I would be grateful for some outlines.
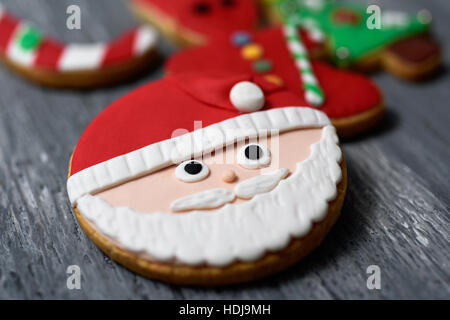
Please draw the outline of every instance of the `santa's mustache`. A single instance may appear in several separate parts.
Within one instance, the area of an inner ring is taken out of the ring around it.
[[[244,199],[250,199],[258,194],[269,192],[277,186],[281,180],[285,179],[289,173],[289,169],[282,168],[277,170],[251,178],[238,183],[235,187],[234,192],[225,188],[221,188],[211,189],[180,198],[172,202],[171,206],[171,210],[175,212],[198,209],[211,209],[219,207],[227,203],[231,202],[237,197]]]

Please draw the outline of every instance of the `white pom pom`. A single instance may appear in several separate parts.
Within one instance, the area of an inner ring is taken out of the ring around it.
[[[265,101],[264,94],[260,87],[253,83],[248,81],[244,81],[238,83],[234,85],[230,92],[230,101],[239,111],[244,112],[250,112],[257,111],[263,108]]]

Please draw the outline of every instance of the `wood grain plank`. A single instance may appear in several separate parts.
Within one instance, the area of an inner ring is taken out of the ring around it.
[[[341,218],[322,246],[305,260],[286,271],[259,282],[222,288],[204,289],[171,286],[139,277],[116,264],[100,252],[81,230],[71,211],[65,188],[68,161],[73,148],[84,129],[97,114],[114,100],[144,83],[163,77],[161,68],[132,83],[109,89],[84,92],[50,90],[31,85],[2,67],[0,75],[0,298],[70,299],[343,299],[450,298],[450,183],[449,73],[445,72],[431,81],[423,84],[409,84],[382,73],[373,76],[385,94],[389,114],[382,127],[368,136],[343,143],[349,170],[349,190]],[[105,41],[137,23],[127,10],[125,1],[96,0],[4,0],[4,5],[16,14],[26,17],[54,37],[69,41]],[[443,43],[445,64],[450,61],[450,3],[435,0],[425,2],[434,15],[436,36]],[[82,31],[68,31],[65,27],[65,10],[70,3],[82,6]],[[65,269],[74,263],[82,268],[82,290],[67,290]],[[382,290],[369,291],[366,286],[366,267],[373,264],[381,266]],[[375,1],[385,8],[420,10],[425,3],[419,0],[393,1]],[[161,48],[167,55],[174,50],[164,43]]]

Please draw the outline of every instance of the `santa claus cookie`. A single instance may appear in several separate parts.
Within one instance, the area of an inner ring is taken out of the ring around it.
[[[64,44],[44,36],[41,32],[29,24],[18,19],[7,12],[0,5],[0,58],[7,66],[34,82],[48,86],[62,88],[90,88],[109,85],[126,80],[145,69],[157,58],[156,49],[157,36],[155,31],[148,27],[141,27],[128,32],[117,39],[107,44],[100,43],[90,44]]]
[[[308,47],[303,40],[303,34],[296,25],[287,24],[283,27],[271,28],[256,32],[239,31],[221,41],[217,40],[213,44],[180,52],[172,57],[166,65],[166,69],[169,74],[180,74],[197,70],[201,70],[205,72],[228,71],[251,73],[264,77],[267,81],[284,85],[290,90],[298,95],[300,105],[307,105],[315,107],[329,116],[341,137],[351,137],[371,128],[379,122],[384,112],[382,95],[376,85],[365,76],[341,70],[316,60],[310,60]]]
[[[179,77],[169,77],[142,87],[114,103],[98,116],[85,131],[73,153],[67,186],[69,197],[81,226],[92,240],[111,258],[142,275],[176,284],[215,285],[249,281],[277,272],[297,262],[319,245],[339,216],[346,190],[347,181],[345,164],[335,129],[325,114],[314,108],[298,106],[299,99],[283,87],[258,76],[239,75],[223,77],[205,77],[187,74]]]
[[[351,67],[366,71],[382,68],[399,77],[409,80],[416,80],[421,79],[429,75],[438,68],[441,62],[439,45],[429,36],[431,21],[431,14],[425,10],[419,11],[415,16],[404,12],[387,10],[381,10],[380,23],[378,27],[372,15],[371,11],[367,12],[367,6],[358,5],[327,0],[266,0],[264,1],[281,20],[298,19],[302,25],[307,25],[312,29],[316,29],[318,33],[323,33],[326,39],[329,55],[339,67]]]

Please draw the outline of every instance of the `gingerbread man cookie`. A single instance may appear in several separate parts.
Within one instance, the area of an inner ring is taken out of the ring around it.
[[[255,28],[259,22],[259,16],[258,7],[255,1],[251,0],[139,0],[130,0],[131,7],[136,14],[145,21],[157,26],[163,33],[176,42],[182,45],[200,45],[205,44],[212,39],[220,36],[227,35],[236,30],[250,30]]]
[[[419,80],[429,75],[439,67],[441,62],[440,47],[429,35],[432,17],[428,11],[422,10],[415,15],[399,11],[381,10],[379,28],[371,25],[371,13],[366,12],[368,6],[338,2],[330,0],[266,0],[265,3],[278,18],[282,20],[296,19],[302,24],[325,36],[329,55],[336,65],[343,67],[351,67],[359,70],[366,71],[382,68],[399,77],[409,80]]]
[[[166,69],[169,74],[178,74],[200,70],[205,72],[224,71],[228,70],[238,73],[251,73],[263,76],[269,81],[276,83],[283,84],[290,90],[298,95],[301,105],[314,106],[329,116],[341,137],[351,137],[371,128],[377,124],[382,117],[384,112],[382,95],[376,85],[369,79],[362,75],[338,69],[309,57],[309,50],[298,27],[288,24],[282,28],[275,27],[256,32],[238,31],[230,37],[215,41],[210,45],[183,51],[173,56],[166,65]]]
[[[195,285],[218,285],[254,280],[277,272],[297,262],[319,245],[339,216],[346,190],[347,179],[345,163],[334,128],[326,115],[318,109],[300,106],[298,97],[283,87],[254,74],[202,76],[197,74],[185,74],[181,76],[171,76],[143,87],[122,98],[103,111],[84,132],[73,153],[67,186],[69,197],[81,226],[92,240],[110,257],[139,274],[171,283]]]
[[[46,36],[26,22],[20,20],[7,12],[4,8],[0,6],[0,58],[8,67],[29,79],[42,85],[61,88],[91,88],[110,85],[130,78],[148,67],[157,57],[156,49],[157,37],[156,31],[149,27],[141,27],[128,32],[117,39],[107,44],[100,43],[90,44],[63,44]]]

